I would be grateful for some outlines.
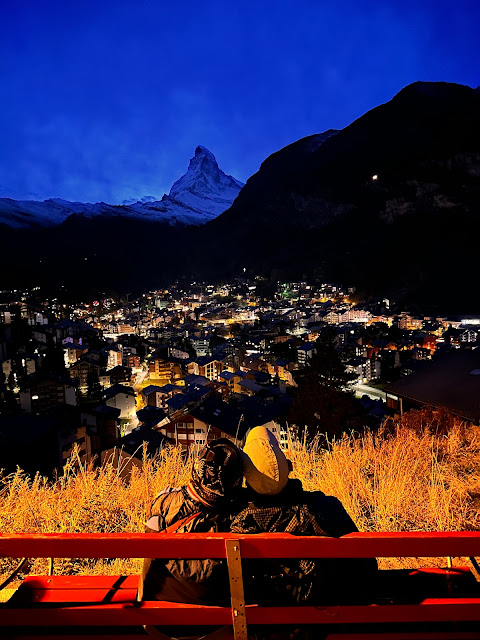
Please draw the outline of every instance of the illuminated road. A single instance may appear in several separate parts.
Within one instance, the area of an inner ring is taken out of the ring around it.
[[[384,390],[378,389],[365,384],[358,383],[351,386],[355,393],[355,397],[360,397],[364,395],[368,396],[374,400],[379,400],[385,401],[386,397],[386,394]]]

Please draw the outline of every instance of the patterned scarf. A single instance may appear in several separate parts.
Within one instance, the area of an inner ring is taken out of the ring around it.
[[[192,479],[187,486],[187,490],[191,498],[209,508],[217,507],[232,498],[241,487],[243,475],[243,466],[241,456],[237,447],[229,439],[222,438],[213,441],[202,449],[194,463],[192,474]]]

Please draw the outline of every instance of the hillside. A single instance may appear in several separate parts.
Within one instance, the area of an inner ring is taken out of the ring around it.
[[[315,145],[315,136],[301,140],[270,156],[249,180],[230,209],[206,226],[200,233],[216,237],[221,245],[231,237],[242,250],[229,253],[223,266],[235,273],[243,267],[281,277],[313,272],[325,279],[350,282],[369,293],[379,293],[435,306],[467,307],[478,311],[480,302],[470,300],[476,261],[475,237],[480,229],[480,93],[463,85],[418,82],[405,88],[389,102],[370,111],[340,132],[328,132],[321,144]]]
[[[18,230],[2,228],[0,263],[4,276],[4,286],[27,286],[39,283],[53,285],[68,278],[79,291],[94,289],[137,290],[161,286],[179,277],[219,280],[241,274],[266,276],[271,281],[309,277],[356,286],[361,295],[386,296],[403,305],[418,306],[425,314],[480,313],[480,299],[473,294],[477,269],[477,241],[480,231],[480,92],[460,84],[416,82],[402,90],[389,102],[370,111],[341,131],[332,130],[304,138],[266,158],[259,171],[247,181],[229,209],[211,221],[197,226],[151,221],[151,217],[71,216],[62,224],[50,229]],[[211,184],[204,166],[211,166],[209,152],[199,147],[186,174],[164,200],[177,199],[180,190],[191,205]],[[203,177],[197,181],[194,175],[198,169]],[[156,203],[144,203],[142,207],[160,206]]]

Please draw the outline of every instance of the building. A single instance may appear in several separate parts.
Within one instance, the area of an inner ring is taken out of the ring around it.
[[[76,362],[71,365],[68,371],[71,379],[76,381],[80,391],[85,392],[88,387],[88,379],[89,373],[95,373],[100,377],[101,369],[100,363],[98,363],[91,361],[82,360]]]
[[[297,361],[300,368],[302,368],[306,366],[308,362],[312,357],[314,353],[314,346],[311,344],[304,344],[297,347]]]
[[[64,357],[66,366],[73,364],[79,360],[81,356],[88,352],[88,348],[86,345],[70,343],[64,344]]]
[[[120,409],[120,419],[125,420],[133,420],[136,416],[136,395],[134,390],[132,387],[119,384],[116,384],[104,391],[105,405],[119,409]]]
[[[115,349],[111,348],[107,350],[107,371],[116,367],[122,365],[122,353],[120,349]]]
[[[72,451],[74,446],[78,447],[80,457],[86,457],[89,446],[86,430],[86,426],[81,424],[79,407],[65,405],[49,411],[48,415],[35,415],[31,413],[18,414],[6,417],[0,415],[0,468],[4,469],[7,473],[15,471],[17,465],[25,472],[34,476],[37,471],[42,475],[51,477],[56,469],[61,470],[65,462]]]
[[[454,350],[438,355],[433,361],[419,362],[415,371],[386,386],[385,390],[387,394],[387,407],[400,414],[412,408],[418,408],[424,406],[431,406],[444,409],[462,419],[480,425],[480,350]]]
[[[110,382],[112,385],[117,384],[130,384],[132,377],[132,373],[131,369],[120,364],[111,369],[107,372],[110,378]]]
[[[75,384],[68,379],[50,374],[38,374],[30,376],[22,381],[22,385],[20,391],[20,405],[22,410],[28,413],[39,414],[43,414],[60,405],[66,405],[75,406],[78,404],[77,391]]]
[[[105,404],[101,404],[92,410],[86,411],[82,410],[81,415],[82,424],[87,425],[87,434],[90,439],[90,444],[89,448],[91,457],[98,456],[96,461],[100,461],[101,452],[114,446],[119,437],[120,409]]]
[[[152,385],[142,388],[141,395],[145,405],[157,407],[164,409],[166,409],[166,402],[175,395],[183,393],[186,388],[170,384],[161,386]]]
[[[218,356],[204,356],[196,359],[188,364],[188,372],[192,374],[205,377],[211,380],[219,380],[222,372],[225,367],[225,358],[219,359]]]
[[[166,382],[171,383],[182,378],[183,376],[183,368],[184,362],[173,358],[165,358],[154,356],[148,362],[149,377],[152,379],[160,379]]]

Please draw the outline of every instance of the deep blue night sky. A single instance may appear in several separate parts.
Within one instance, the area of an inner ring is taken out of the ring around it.
[[[376,2],[360,0],[257,0],[234,2],[223,0],[190,1],[138,0],[3,0],[0,4],[0,196],[21,199],[65,198],[69,200],[119,202],[123,199],[152,195],[160,197],[185,170],[197,144],[206,145],[216,156],[221,168],[244,182],[269,154],[304,136],[334,128],[342,128],[373,107],[388,100],[404,86],[417,80],[456,82],[473,86],[480,85],[479,0],[380,0]]]

